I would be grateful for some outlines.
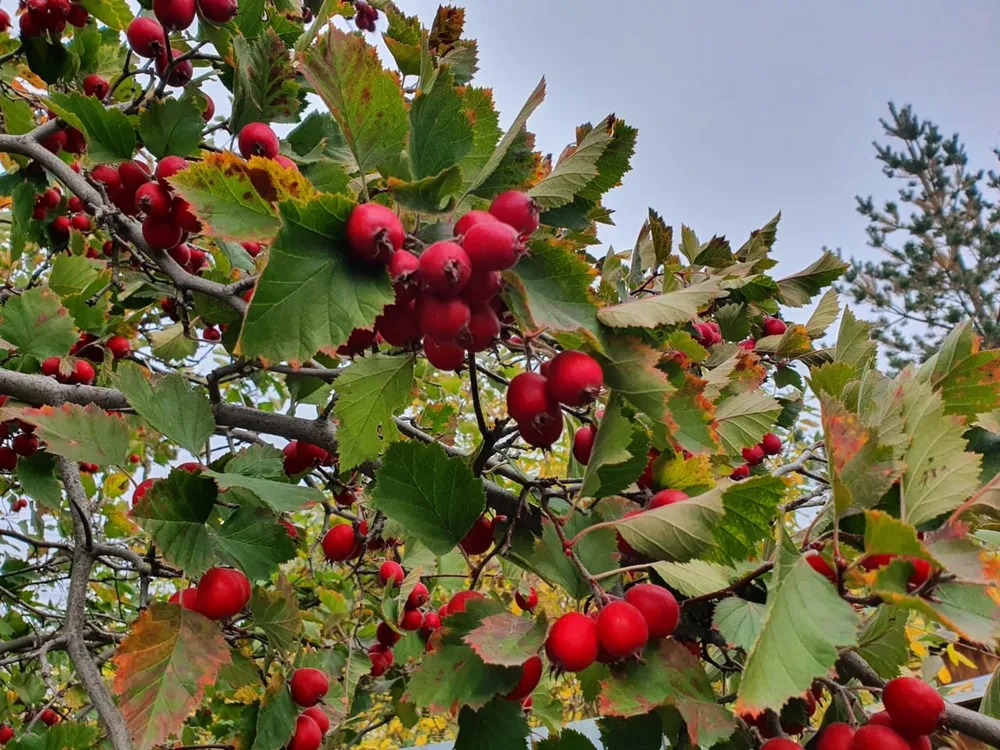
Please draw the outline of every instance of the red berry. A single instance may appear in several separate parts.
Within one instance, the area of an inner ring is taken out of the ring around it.
[[[42,722],[48,726],[52,726],[60,721],[59,715],[51,708],[46,708],[41,713],[39,717]]]
[[[921,736],[913,740],[908,741],[909,750],[932,750],[932,745],[929,737],[925,736]]]
[[[646,507],[649,510],[677,503],[689,499],[689,497],[685,492],[674,489],[665,489],[655,494],[648,503]]]
[[[407,609],[404,613],[400,621],[399,626],[402,630],[409,631],[413,631],[417,630],[421,627],[423,620],[423,613],[417,609]]]
[[[183,228],[171,218],[167,218],[150,215],[143,220],[142,227],[143,238],[152,247],[158,249],[169,249],[180,243],[183,238]]]
[[[341,507],[352,507],[357,501],[357,494],[350,488],[345,488],[336,494],[334,499],[337,505]]]
[[[169,59],[165,50],[157,56],[155,66],[157,73],[161,76],[167,75],[167,84],[174,87],[184,87],[193,79],[193,65],[190,59],[178,60],[184,52],[172,47]]]
[[[652,584],[638,584],[628,589],[625,594],[625,601],[634,606],[642,615],[647,625],[650,638],[662,638],[671,635],[674,631],[679,621],[680,616],[678,603],[672,593],[664,587]]]
[[[525,372],[514,377],[509,383],[506,395],[506,405],[508,414],[518,423],[528,423],[541,414],[551,413],[558,410],[558,406],[547,389],[547,379],[539,373]]]
[[[776,435],[770,432],[765,434],[761,440],[760,445],[764,453],[768,456],[773,456],[779,454],[782,448],[782,440]]]
[[[489,209],[489,213],[502,222],[511,226],[518,231],[523,238],[529,236],[538,228],[540,211],[538,204],[526,193],[512,190],[502,193],[493,200]]]
[[[318,725],[311,717],[301,713],[296,719],[295,731],[288,743],[287,750],[319,750],[323,741],[323,733]]]
[[[405,575],[403,568],[399,563],[390,560],[382,563],[379,569],[378,575],[380,582],[383,586],[389,585],[391,580],[393,586],[397,587],[403,582]]]
[[[761,746],[761,750],[803,750],[802,746],[792,740],[785,738],[775,738],[767,741]]]
[[[913,568],[908,580],[908,585],[912,588],[916,588],[927,581],[931,573],[931,566],[928,561],[914,557],[906,557],[905,559],[910,562]],[[866,570],[875,570],[891,563],[898,556],[891,554],[876,553],[867,555],[860,561],[860,566]]]
[[[258,156],[272,159],[278,154],[279,148],[278,137],[267,124],[259,122],[253,122],[244,126],[240,131],[238,138],[238,145],[241,155],[248,159],[252,156]]]
[[[84,94],[88,96],[93,96],[102,101],[107,96],[109,89],[109,83],[104,77],[97,74],[90,74],[84,78],[83,85]]]
[[[91,229],[91,221],[90,217],[82,213],[78,213],[73,215],[70,222],[73,229],[82,232],[89,232]]]
[[[90,171],[90,176],[96,181],[104,184],[105,188],[109,193],[118,189],[121,183],[120,178],[119,171],[115,168],[109,165],[102,164],[95,167]]]
[[[11,20],[9,14],[0,8],[0,33],[5,32],[11,27]],[[0,732],[6,729],[10,729],[5,724],[0,728]]]
[[[369,648],[369,658],[371,662],[371,667],[370,674],[374,677],[378,677],[384,674],[392,664],[393,656],[391,650],[383,650],[379,643]]]
[[[494,222],[498,220],[487,211],[477,210],[470,210],[458,219],[454,227],[454,237],[461,237],[468,233],[469,229],[478,224],[486,222]]]
[[[322,546],[326,559],[330,562],[343,562],[357,556],[362,550],[361,544],[357,537],[354,527],[349,524],[340,524],[329,529],[322,539]]]
[[[327,675],[318,669],[312,668],[299,668],[294,671],[289,682],[290,689],[293,701],[299,706],[308,707],[315,706],[329,691],[329,681]]]
[[[298,172],[299,170],[298,165],[293,161],[289,158],[279,153],[275,158],[274,156],[274,161],[282,167],[288,169],[292,169]]]
[[[142,499],[153,485],[156,480],[154,479],[146,479],[137,486],[133,493],[132,502],[132,506],[135,507]]]
[[[474,267],[470,279],[459,296],[471,305],[479,305],[492,301],[500,291],[502,287],[502,277],[498,271],[484,271],[478,270]]]
[[[545,645],[547,656],[554,665],[566,671],[579,672],[590,666],[597,659],[598,649],[598,632],[596,622],[586,615],[576,612],[571,612],[561,616],[553,625],[548,634]]]
[[[192,611],[198,611],[197,601],[198,599],[198,591],[197,587],[188,587],[190,588],[175,592],[168,600],[169,603],[178,604],[184,609]]]
[[[562,433],[564,422],[561,412],[557,411],[541,414],[531,421],[518,423],[518,430],[521,438],[531,446],[539,448],[547,448],[557,441]]]
[[[752,446],[743,448],[741,452],[744,459],[751,467],[759,464],[765,459],[765,453],[763,448],[759,444]]]
[[[218,620],[231,617],[239,613],[250,599],[251,587],[245,575],[239,571],[229,568],[212,567],[202,576],[198,584],[197,602],[200,613],[211,619]]]
[[[6,745],[14,736],[14,731],[9,725],[5,724],[0,725],[0,745]],[[9,28],[9,15],[6,20],[7,25]],[[7,16],[6,12],[0,11],[3,16]],[[6,30],[5,26],[2,30]]]
[[[153,13],[167,31],[178,31],[186,29],[192,24],[195,16],[195,0],[153,0]]]
[[[470,352],[483,352],[499,339],[501,332],[501,322],[490,304],[486,303],[479,303],[470,305],[470,318],[466,329],[459,336],[459,342]]]
[[[294,525],[288,520],[283,518],[279,518],[278,523],[283,526],[288,536],[294,541],[298,539],[298,531]]]
[[[166,217],[171,214],[172,200],[167,191],[157,182],[151,182],[141,185],[135,195],[136,203],[140,209],[149,216]]]
[[[478,591],[463,590],[456,593],[448,602],[446,611],[447,615],[451,615],[465,611],[467,604],[470,600],[485,600],[485,597]]]
[[[915,739],[922,735],[929,735],[937,730],[945,708],[944,700],[937,691],[919,679],[910,677],[900,677],[887,682],[882,694],[883,703],[892,720],[893,728],[908,739]]]
[[[441,341],[455,341],[458,337],[468,326],[471,316],[471,312],[468,304],[459,298],[445,299],[428,294],[420,296],[415,305],[417,325],[421,333]]]
[[[459,544],[465,552],[470,555],[479,555],[484,553],[492,546],[493,542],[492,526],[490,521],[484,516],[480,516],[463,538]]]
[[[78,28],[83,28],[87,23],[89,19],[89,11],[81,5],[74,3],[70,6],[70,11],[67,17],[68,23]]]
[[[128,161],[120,164],[118,168],[121,186],[128,193],[133,196],[140,186],[150,181],[151,174],[149,169],[144,163],[137,161]]]
[[[94,381],[96,374],[94,369],[90,362],[79,358],[75,363],[73,373],[71,377],[71,383],[76,384],[89,385]]]
[[[786,324],[781,320],[777,318],[769,316],[765,316],[762,326],[762,329],[765,336],[772,336],[784,334],[787,328]]]
[[[471,278],[472,268],[469,257],[463,248],[454,242],[443,241],[432,244],[419,256],[418,267],[421,283],[433,292],[443,297],[455,297]]]
[[[358,258],[369,261],[380,260],[386,261],[391,253],[401,249],[405,236],[404,228],[398,216],[388,207],[375,203],[365,203],[358,205],[351,213],[346,224],[346,236],[349,247]]]
[[[418,581],[409,594],[405,603],[405,609],[414,610],[423,606],[429,600],[429,591],[427,587],[424,583]]]
[[[0,448],[0,471],[13,471],[17,464],[18,457],[14,450],[8,447],[4,446]]]
[[[448,370],[457,371],[465,364],[466,352],[460,345],[450,342],[440,342],[430,337],[426,337],[423,342],[425,356],[433,366],[441,370]]]
[[[855,732],[854,728],[848,724],[838,722],[829,724],[823,731],[816,746],[816,750],[851,750],[852,743]]]
[[[362,353],[373,345],[376,339],[376,332],[363,329],[354,329],[351,333],[346,342],[338,348],[337,353],[343,356],[356,356]]]
[[[834,583],[837,583],[837,575],[833,568],[832,568],[817,550],[806,555],[805,558],[810,567],[818,573]]]
[[[423,637],[427,638],[435,631],[441,627],[441,618],[438,612],[428,612],[423,616],[423,620],[420,628],[420,632]]]
[[[908,742],[891,728],[885,726],[869,724],[856,730],[850,750],[910,750]]]
[[[202,337],[205,341],[212,342],[216,342],[221,340],[221,333],[219,329],[212,326],[209,326],[204,329],[202,333]]]
[[[73,195],[68,199],[67,206],[68,210],[72,213],[81,213],[86,211],[86,207],[82,200],[77,196]]]
[[[380,622],[376,629],[376,638],[379,643],[385,647],[390,648],[401,639],[401,635],[396,631],[386,622]]]
[[[599,394],[603,383],[603,374],[599,363],[587,354],[577,351],[563,351],[551,360],[547,378],[547,389],[552,398],[562,404],[570,406],[583,406],[595,400]]]
[[[129,340],[125,337],[120,335],[116,335],[107,340],[106,346],[112,354],[114,359],[121,359],[127,356],[131,353],[131,346]]]
[[[510,701],[520,701],[530,695],[538,685],[543,669],[542,661],[538,655],[533,655],[526,660],[522,665],[522,670],[520,678],[517,684],[504,698]]]
[[[50,230],[53,237],[59,240],[65,240],[68,236],[72,225],[69,218],[65,216],[57,216],[50,226]]]
[[[402,347],[409,347],[419,342],[421,335],[415,311],[415,302],[387,305],[376,319],[375,324],[376,331],[380,334],[386,342],[393,346]]]
[[[204,16],[209,20],[218,24],[225,24],[237,14],[238,8],[237,0],[198,0],[198,6]]]
[[[24,13],[19,18],[19,28],[21,38],[28,38],[40,36],[42,32],[41,28],[35,20],[34,14],[29,13]]]
[[[748,478],[751,474],[751,470],[749,464],[743,464],[736,467],[729,475],[730,479],[737,481]]]
[[[302,716],[306,716],[312,719],[320,729],[321,733],[325,735],[329,730],[330,724],[330,720],[323,710],[317,706],[311,706],[302,711]]]
[[[752,338],[748,338],[738,344],[743,350],[751,352],[755,350],[756,345],[756,341]]]
[[[191,260],[191,248],[189,245],[182,243],[168,250],[168,255],[179,265],[183,267],[189,265]]]
[[[415,298],[420,288],[419,258],[406,250],[398,250],[392,254],[388,261],[387,268],[394,290],[397,302],[408,301]]]
[[[48,150],[53,153],[58,153],[67,145],[68,136],[65,130],[58,130],[43,140],[42,145]]]
[[[649,633],[645,618],[638,608],[626,601],[615,601],[601,609],[597,621],[597,631],[600,644],[613,658],[622,658],[642,649],[648,641]]]
[[[39,445],[38,439],[35,435],[27,433],[21,433],[13,438],[11,445],[14,451],[18,456],[27,457],[34,455],[38,451]]]
[[[515,265],[524,251],[524,247],[520,240],[517,230],[509,225],[498,221],[487,221],[473,225],[464,236],[463,246],[472,265],[477,270],[486,270],[501,271],[509,269]]]
[[[150,58],[155,58],[165,50],[165,33],[163,27],[156,19],[146,16],[139,16],[129,23],[126,33],[127,39],[133,51],[141,57]]]
[[[169,189],[168,178],[189,167],[188,161],[182,157],[178,156],[167,156],[160,160],[156,166],[155,175],[156,179],[164,189]]]
[[[41,371],[43,375],[54,377],[58,375],[61,361],[61,358],[57,357],[49,357],[41,362]]]
[[[214,100],[206,94],[202,94],[206,101],[205,108],[202,113],[202,117],[205,122],[211,121],[215,113],[215,107]]]
[[[532,611],[538,605],[538,596],[536,591],[533,587],[529,589],[527,596],[522,595],[520,591],[515,591],[515,601],[520,609],[527,611]]]
[[[573,454],[575,459],[582,465],[587,465],[590,459],[597,430],[594,426],[588,424],[581,427],[575,432],[573,443]]]

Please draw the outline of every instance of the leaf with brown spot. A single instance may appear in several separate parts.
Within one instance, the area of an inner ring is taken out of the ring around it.
[[[64,404],[58,407],[47,406],[25,409],[18,415],[20,419],[35,425],[37,438],[48,445],[48,451],[75,461],[95,463],[101,466],[116,464],[125,464],[129,453],[129,432],[127,422],[119,415],[112,415],[91,403],[85,407],[74,404]]]
[[[484,617],[479,626],[464,636],[463,640],[468,644],[485,663],[506,666],[519,666],[541,649],[548,629],[548,622],[543,612],[537,619],[505,612]]]

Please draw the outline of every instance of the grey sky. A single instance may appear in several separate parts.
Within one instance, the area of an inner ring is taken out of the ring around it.
[[[600,237],[620,249],[632,245],[648,205],[657,209],[670,224],[688,223],[703,241],[718,232],[738,243],[779,210],[783,211],[776,253],[788,273],[814,259],[823,244],[865,254],[864,221],[853,209],[856,192],[887,196],[893,186],[882,176],[871,146],[888,100],[913,104],[919,114],[939,122],[947,135],[958,129],[966,141],[973,165],[995,166],[991,148],[1000,144],[1000,7],[995,0],[757,1],[636,0],[612,3],[589,0],[466,0],[467,35],[479,39],[480,69],[476,83],[493,87],[503,124],[508,124],[543,73],[548,79],[548,97],[529,122],[541,149],[558,154],[580,122],[594,121],[612,111],[640,130],[633,170],[605,202],[616,211],[617,228],[605,229]],[[438,4],[429,0],[396,0],[402,9],[429,23]]]

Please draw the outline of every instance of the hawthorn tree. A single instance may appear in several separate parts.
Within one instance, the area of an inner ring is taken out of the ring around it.
[[[994,514],[1000,509],[995,452],[968,444],[969,429],[998,433],[1000,351],[984,350],[969,323],[957,325],[931,358],[891,379],[878,371],[870,327],[841,306],[831,285],[846,268],[832,253],[790,276],[773,273],[777,217],[738,246],[672,228],[652,209],[632,251],[595,258],[597,224],[611,221],[601,199],[628,171],[637,132],[613,116],[583,126],[555,163],[536,152],[526,123],[546,94],[543,80],[504,133],[489,90],[472,86],[477,43],[463,37],[463,11],[443,6],[428,29],[389,3],[202,0],[160,0],[137,18],[121,0],[29,0],[3,46],[4,273],[0,312],[5,558],[0,575],[1,742],[12,750],[169,747],[313,750],[356,745],[392,721],[410,727],[422,716],[451,716],[460,748],[520,748],[539,722],[551,730],[545,749],[589,748],[589,740],[561,724],[567,687],[574,707],[597,716],[607,745],[798,748],[816,736],[825,750],[929,747],[929,735],[959,732],[995,745],[1000,741],[1000,686],[992,687],[980,714],[945,703],[920,674],[911,621],[930,629],[929,638],[993,649],[997,632]],[[203,83],[223,85],[232,105],[219,116]],[[366,35],[380,27],[394,70],[387,70]],[[839,318],[832,347],[815,344]],[[271,124],[295,125],[280,139]],[[311,92],[324,106],[306,112]]]

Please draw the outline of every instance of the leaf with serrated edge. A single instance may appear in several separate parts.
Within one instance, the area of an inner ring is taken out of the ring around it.
[[[0,311],[0,340],[17,350],[19,354],[43,359],[54,356],[63,357],[77,339],[72,319],[55,294],[48,289],[36,288],[7,299]]]
[[[433,87],[430,92],[418,91],[411,102],[409,115],[410,127],[408,150],[413,177],[417,180],[434,175],[459,163],[473,146],[473,127],[462,108],[462,100],[455,88],[454,77],[450,69],[444,67],[439,73]]]
[[[525,745],[529,734],[529,729],[525,712],[517,702],[497,699],[477,710],[464,705],[458,716],[458,733],[454,745],[454,750],[509,750]]]
[[[1000,719],[1000,665],[990,678],[986,688],[980,705],[979,712],[984,715],[996,719]]]
[[[722,498],[725,514],[722,520],[714,526],[713,532],[721,550],[733,560],[742,560],[753,553],[758,543],[769,536],[772,525],[779,513],[779,505],[787,489],[783,481],[777,477],[764,475],[729,484],[724,490]]]
[[[305,102],[286,46],[273,28],[266,28],[264,33],[251,39],[239,35],[233,38],[234,67],[231,124],[232,132],[237,132],[249,122],[296,122]]]
[[[506,694],[516,685],[521,673],[520,667],[505,667],[485,664],[468,645],[437,645],[434,650],[424,656],[419,666],[411,676],[406,696],[421,707],[427,707],[436,712],[447,710],[457,701],[473,709],[483,706],[498,694]]]
[[[800,307],[804,305],[823,287],[831,284],[846,271],[849,265],[832,252],[826,251],[819,259],[801,271],[777,282],[780,295],[784,304],[794,307]]]
[[[98,99],[75,92],[70,94],[52,94],[47,105],[67,122],[86,135],[88,156],[94,163],[119,162],[130,159],[135,148],[136,138],[133,126],[125,114],[116,107],[105,107]]]
[[[41,441],[47,443],[49,452],[77,461],[93,463],[103,466],[125,463],[129,452],[129,433],[127,421],[119,415],[112,415],[91,403],[85,407],[74,404],[64,404],[58,407],[47,406],[25,409],[19,413],[18,417],[36,426],[36,434]]]
[[[250,608],[254,618],[254,624],[262,629],[267,638],[270,646],[287,654],[293,652],[302,630],[302,621],[298,606],[298,599],[294,589],[282,573],[275,585],[266,587],[259,586],[254,589],[250,602]]]
[[[268,509],[244,506],[235,511],[214,534],[215,544],[219,555],[239,567],[252,580],[267,580],[280,564],[295,557],[295,543],[290,537],[287,530]]]
[[[891,606],[881,606],[866,623],[859,637],[858,652],[879,675],[885,679],[890,679],[899,676],[900,669],[909,659],[909,642],[906,635],[907,611]]]
[[[653,564],[652,569],[672,587],[689,597],[700,596],[716,592],[727,588],[736,576],[735,571],[721,565],[700,560],[693,560],[683,563],[676,563],[658,562]]]
[[[140,614],[127,637],[120,645],[113,658],[117,668],[112,688],[119,699],[119,708],[132,736],[137,750],[146,750],[160,744],[179,730],[185,718],[200,705],[206,687],[215,682],[219,669],[230,661],[230,652],[217,625],[202,615],[173,604],[155,602]]]
[[[272,678],[262,698],[257,718],[254,742],[250,750],[277,750],[284,747],[294,733],[298,711],[293,701],[283,676],[279,674]]]
[[[839,299],[836,290],[831,288],[822,297],[807,321],[805,327],[810,337],[815,339],[823,336],[828,328],[836,319],[840,311]]]
[[[573,147],[572,152],[558,163],[549,175],[532,187],[529,193],[543,209],[550,209],[567,204],[598,175],[597,164],[598,160],[611,143],[613,135],[613,116],[602,121],[587,133],[579,144]]]
[[[184,471],[174,470],[167,478],[156,481],[134,508],[132,516],[158,546],[167,560],[192,575],[198,575],[210,567],[213,561],[213,541],[207,523],[212,514],[217,493],[216,488],[210,480]]]
[[[923,542],[918,539],[916,531],[913,527],[883,511],[875,510],[865,510],[865,527],[864,548],[866,553],[880,553],[922,558],[934,562]]]
[[[716,605],[713,617],[713,625],[730,645],[746,650],[750,649],[759,635],[761,629],[765,606],[759,603],[745,600],[735,597],[731,597],[721,601]]]
[[[702,495],[669,505],[646,511],[617,523],[617,531],[633,549],[653,559],[671,562],[683,562],[698,557],[702,552],[713,544],[713,527],[722,517],[722,488],[716,488]]]
[[[620,492],[641,476],[647,461],[648,442],[642,429],[634,425],[633,420],[623,410],[622,397],[616,392],[612,392],[595,437],[591,454],[580,491],[582,497],[602,498]]]
[[[717,298],[725,295],[720,290],[718,279],[709,279],[679,289],[603,308],[598,313],[598,319],[606,325],[617,328],[628,327],[652,328],[686,322],[695,317],[701,309]]]
[[[500,613],[484,617],[479,626],[465,635],[463,639],[485,663],[506,666],[520,666],[531,656],[537,653],[543,646],[548,627],[547,621],[543,613],[538,619],[506,613]]]
[[[157,430],[193,454],[198,454],[214,431],[215,425],[211,405],[206,394],[194,390],[183,376],[178,373],[171,374],[161,379],[153,386],[148,382],[141,369],[132,362],[123,362],[117,369],[117,384],[141,417]]]
[[[240,487],[253,493],[263,502],[277,512],[286,512],[297,510],[310,503],[323,502],[324,496],[320,490],[305,486],[294,485],[253,476],[205,471],[202,475],[212,478],[221,491],[234,487]]]
[[[755,390],[742,393],[726,400],[719,404],[715,416],[718,423],[719,436],[725,450],[731,455],[739,455],[742,448],[754,445],[760,441],[764,434],[772,429],[781,411],[781,405],[764,390]]]
[[[191,97],[162,99],[152,102],[140,115],[138,127],[145,148],[159,159],[169,155],[187,156],[196,150],[200,142],[205,123],[198,103]]]
[[[876,343],[871,340],[870,325],[857,319],[849,308],[845,308],[842,318],[834,353],[834,362],[845,362],[857,366],[859,371],[875,359],[876,351]]]

